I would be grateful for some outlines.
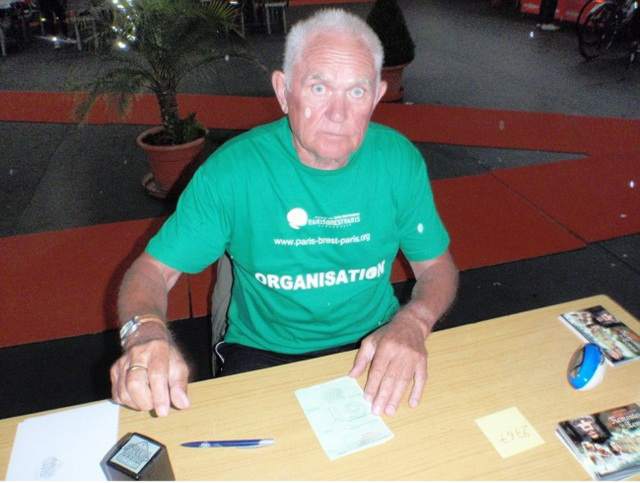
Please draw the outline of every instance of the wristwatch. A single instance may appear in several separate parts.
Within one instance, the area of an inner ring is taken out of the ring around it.
[[[124,324],[121,328],[119,334],[120,335],[121,347],[123,348],[125,347],[127,338],[135,332],[140,326],[143,322],[139,322],[140,316],[135,316]]]
[[[124,324],[121,328],[119,333],[122,347],[123,349],[125,347],[127,339],[145,322],[154,321],[158,322],[162,324],[166,324],[165,320],[159,316],[155,314],[151,314],[139,315],[135,316]]]

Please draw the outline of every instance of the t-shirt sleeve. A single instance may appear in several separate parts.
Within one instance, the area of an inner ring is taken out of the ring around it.
[[[213,263],[222,255],[228,244],[230,229],[230,211],[233,205],[229,201],[231,188],[224,183],[225,175],[220,168],[220,164],[214,155],[198,170],[180,198],[175,211],[164,224],[160,230],[150,241],[146,249],[148,253],[174,269],[187,273],[198,273]]]
[[[423,261],[435,258],[443,254],[449,245],[450,239],[446,229],[437,211],[428,177],[426,164],[420,152],[410,141],[406,140],[406,168],[398,179],[399,184],[396,188],[396,192],[398,207],[397,221],[400,235],[400,248],[409,261]]]

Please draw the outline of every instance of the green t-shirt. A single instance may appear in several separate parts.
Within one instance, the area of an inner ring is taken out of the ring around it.
[[[410,261],[429,260],[442,254],[449,245],[449,237],[436,211],[422,156],[410,141],[392,129],[371,122],[361,146],[344,168],[328,171],[313,169],[300,162],[295,150],[287,117],[240,135],[219,148],[199,169],[181,197],[176,210],[146,248],[150,254],[175,269],[189,273],[197,273],[216,261],[225,250],[232,256],[234,271],[234,285],[228,315],[229,325],[225,340],[275,352],[295,354],[319,350],[354,342],[389,320],[398,307],[389,278],[399,247]]]

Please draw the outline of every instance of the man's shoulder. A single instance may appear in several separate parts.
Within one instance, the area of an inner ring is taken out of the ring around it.
[[[228,150],[243,149],[250,144],[259,144],[264,143],[269,144],[273,143],[275,139],[279,137],[282,127],[282,123],[286,121],[285,117],[278,120],[252,128],[234,137],[222,145],[218,150],[222,153]]]
[[[413,142],[406,137],[403,133],[389,126],[373,122],[371,122],[365,138],[365,145],[368,152],[373,152],[383,156],[399,156],[403,158],[408,156],[413,157],[417,149]]]
[[[256,127],[235,136],[225,142],[212,153],[202,167],[207,174],[215,173],[219,176],[223,173],[236,174],[240,171],[255,169],[256,165],[263,163],[265,156],[272,158],[276,150],[280,149],[281,145],[278,141],[281,137],[283,119]]]
[[[401,132],[393,128],[386,125],[374,122],[370,122],[367,135],[371,138],[377,141],[385,141],[411,145],[413,143]]]
[[[369,124],[369,131],[384,135],[389,135],[393,136],[396,135],[403,136],[400,132],[386,125],[371,121]]]

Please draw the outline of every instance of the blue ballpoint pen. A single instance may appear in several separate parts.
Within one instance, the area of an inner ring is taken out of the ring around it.
[[[265,438],[263,439],[230,440],[206,441],[197,441],[182,443],[180,446],[192,448],[213,448],[226,447],[249,448],[256,448],[268,446],[274,444],[275,440],[271,438]]]

